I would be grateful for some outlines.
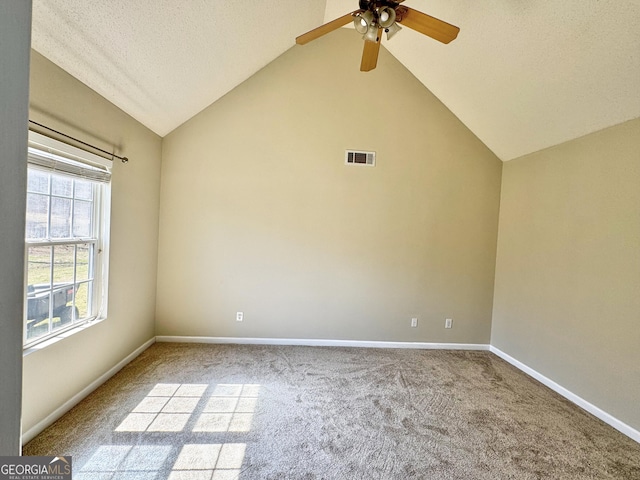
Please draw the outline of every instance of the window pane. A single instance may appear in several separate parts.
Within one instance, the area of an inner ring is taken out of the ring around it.
[[[51,247],[47,246],[40,246],[38,247],[29,247],[28,252],[27,281],[28,286],[49,287],[51,278]]]
[[[74,271],[75,249],[75,245],[58,245],[54,247],[53,272],[53,279],[54,287],[63,285],[64,284],[72,284],[74,281]]]
[[[27,298],[28,298],[27,318],[30,320],[35,320],[38,322],[49,317],[49,306],[50,290],[41,286],[33,285],[28,288]]]
[[[50,234],[51,238],[69,238],[71,233],[70,229],[71,207],[71,200],[67,199],[52,197],[51,200],[51,227]]]
[[[92,229],[92,212],[93,206],[92,202],[80,200],[75,200],[74,203],[73,226],[73,237],[91,237]]]
[[[52,248],[48,246],[40,246],[38,247],[29,247],[27,254],[27,297],[26,322],[27,338],[32,339],[49,333],[50,319],[50,306],[51,254]]]
[[[75,198],[79,199],[88,200],[93,200],[93,186],[91,182],[80,180],[75,180]]]
[[[77,310],[78,308],[78,319],[84,319],[90,317],[92,314],[90,306],[90,290],[93,286],[93,282],[86,282],[88,283],[83,283],[78,286],[75,299]]]
[[[73,285],[70,285],[62,289],[54,290],[52,294],[53,301],[52,302],[53,314],[52,325],[52,329],[55,330],[72,322],[73,318],[73,298],[75,289]]]
[[[48,316],[43,319],[39,318],[31,319],[27,319],[27,339],[33,339],[45,335],[49,333],[50,320]],[[47,293],[46,302],[48,306],[48,300],[50,292]],[[44,302],[44,299],[41,300]]]
[[[52,194],[60,196],[71,197],[73,190],[73,179],[63,176],[56,175],[52,175]]]
[[[48,201],[49,197],[45,195],[29,193],[27,197],[26,230],[26,239],[40,239],[47,238],[48,210]]]
[[[38,170],[28,169],[28,188],[27,186],[29,192],[44,193],[49,193],[49,174]]]
[[[27,338],[29,339],[48,334],[50,325],[50,300],[51,292],[47,285],[37,284],[35,285],[29,285],[27,291],[27,317],[26,322]]]
[[[90,279],[92,276],[91,260],[93,248],[93,245],[87,244],[82,244],[77,246],[76,255],[76,282],[78,282]]]

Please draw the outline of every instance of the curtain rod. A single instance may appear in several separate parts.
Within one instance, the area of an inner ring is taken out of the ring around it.
[[[113,153],[107,151],[88,143],[66,134],[42,124],[29,119],[29,123],[36,125],[40,127],[48,130],[86,146],[103,153],[103,157],[107,158],[107,156],[114,158],[121,159],[122,163],[126,163],[130,160],[126,157],[117,155]]]

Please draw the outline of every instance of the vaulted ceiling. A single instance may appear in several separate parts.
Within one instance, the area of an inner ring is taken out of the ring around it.
[[[406,27],[389,41],[384,38],[382,44],[481,139],[501,160],[509,160],[640,116],[640,0],[488,0],[480,3],[461,0],[407,0],[404,4],[461,27],[459,38],[445,46]],[[34,0],[32,47],[162,137],[227,93],[294,45],[296,36],[357,8],[357,0],[235,0],[231,2],[205,0]]]

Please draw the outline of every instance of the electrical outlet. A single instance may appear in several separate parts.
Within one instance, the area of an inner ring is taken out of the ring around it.
[[[237,312],[236,315],[236,321],[241,322],[243,321],[243,312]]]
[[[447,318],[446,320],[445,318],[445,328],[447,329],[451,329],[452,327],[452,320],[451,318]]]
[[[413,328],[417,327],[418,321],[418,319],[416,318],[412,318],[411,321],[411,327],[413,327]]]

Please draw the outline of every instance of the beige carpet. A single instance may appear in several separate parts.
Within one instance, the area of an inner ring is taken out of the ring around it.
[[[297,347],[155,344],[51,427],[25,446],[24,455],[73,455],[75,480],[136,479],[146,480],[313,479],[640,479],[640,445],[588,414],[488,352],[466,352]]]

